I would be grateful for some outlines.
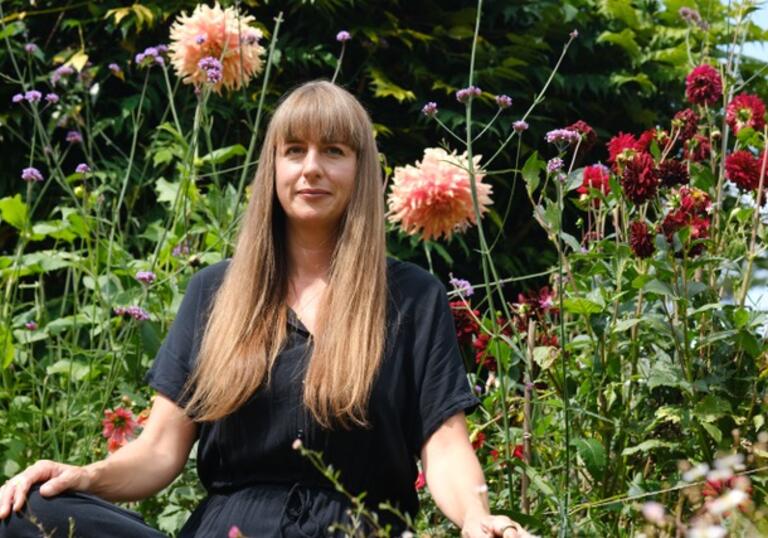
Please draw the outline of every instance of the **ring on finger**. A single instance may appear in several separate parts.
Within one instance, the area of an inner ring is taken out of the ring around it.
[[[501,533],[503,537],[508,530],[512,530],[516,532],[518,529],[518,527],[517,526],[513,524],[509,524],[501,529]]]

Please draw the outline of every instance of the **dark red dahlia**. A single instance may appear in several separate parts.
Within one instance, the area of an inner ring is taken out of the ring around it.
[[[461,345],[471,345],[474,335],[478,334],[480,328],[476,320],[480,315],[479,310],[469,310],[463,301],[455,301],[450,303],[449,302],[454,319],[454,323],[458,340]]]
[[[481,365],[490,371],[494,373],[497,369],[497,365],[495,357],[491,354],[487,348],[490,341],[490,336],[486,333],[482,333],[476,337],[472,345],[475,351],[475,360],[476,364]]]
[[[663,185],[669,187],[677,185],[681,185],[689,183],[689,176],[686,164],[680,161],[673,159],[668,159],[663,161],[659,165],[659,173],[661,181]]]
[[[660,228],[669,242],[672,243],[674,234],[682,229],[686,227],[690,227],[690,241],[701,240],[709,237],[710,218],[705,215],[698,215],[689,213],[685,208],[682,207],[677,209],[670,211],[663,220]],[[704,248],[703,243],[699,242],[688,249],[688,255],[693,256],[700,255]]]
[[[631,134],[620,132],[617,135],[610,139],[606,146],[608,150],[609,154],[608,162],[613,165],[630,159],[638,150],[638,142],[635,137]]]
[[[677,112],[673,118],[673,127],[679,128],[680,132],[678,138],[680,141],[684,142],[696,135],[700,118],[692,109],[688,108]]]
[[[738,150],[727,156],[725,164],[726,177],[744,190],[756,190],[759,184],[760,168],[760,163],[758,158],[748,151],[744,150]]]
[[[635,221],[630,224],[629,235],[629,241],[631,249],[638,258],[644,259],[649,257],[655,252],[654,236],[649,229],[648,225],[642,221]]]
[[[594,165],[586,166],[583,171],[583,176],[582,185],[577,188],[577,192],[582,195],[589,194],[589,188],[601,191],[604,195],[610,192],[610,183],[609,185],[610,170],[605,166],[601,164],[596,164]]]
[[[680,207],[691,216],[704,216],[708,215],[711,209],[711,200],[709,196],[706,192],[694,187],[682,186],[678,193],[680,200]]]
[[[622,186],[625,196],[636,205],[638,205],[652,198],[656,195],[659,183],[659,178],[658,171],[655,167],[653,159],[648,153],[639,153],[632,158],[625,166],[622,179]]]
[[[637,144],[637,150],[641,152],[648,152],[652,141],[657,139],[657,131],[654,127],[646,130],[639,136]]]
[[[692,138],[685,142],[685,153],[684,151],[685,158],[693,162],[700,162],[708,160],[711,154],[711,145],[709,139],[703,135],[697,134]]]
[[[582,120],[579,120],[574,123],[566,127],[565,129],[575,131],[581,134],[582,138],[579,148],[579,154],[585,154],[594,146],[597,141],[597,135],[592,127]]]
[[[693,69],[686,78],[686,96],[691,103],[701,105],[714,105],[722,96],[722,81],[719,72],[708,64],[703,64]]]
[[[763,102],[758,96],[743,93],[734,97],[731,102],[727,105],[726,112],[726,121],[734,132],[737,133],[743,128],[750,127],[757,131],[761,131],[765,125],[765,114],[766,110]]]
[[[667,238],[671,242],[673,234],[688,224],[690,214],[681,208],[679,208],[669,212],[663,220],[660,227],[662,232]]]

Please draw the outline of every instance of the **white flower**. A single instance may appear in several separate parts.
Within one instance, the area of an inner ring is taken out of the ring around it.
[[[712,514],[718,516],[737,507],[749,499],[749,495],[743,491],[738,489],[733,489],[708,504],[706,509]]]
[[[686,533],[686,538],[724,538],[727,534],[726,529],[721,526],[715,525],[709,525],[705,526],[699,526],[689,529]]]
[[[660,526],[664,524],[665,520],[665,509],[663,505],[655,501],[649,501],[644,504],[642,508],[642,513],[646,520],[656,525]]]
[[[682,475],[682,479],[687,482],[692,482],[697,480],[705,476],[709,470],[709,466],[705,463],[702,463],[695,466],[686,472]]]

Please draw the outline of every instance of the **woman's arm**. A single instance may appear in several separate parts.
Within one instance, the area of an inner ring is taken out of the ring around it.
[[[501,536],[508,538],[530,536],[508,517],[490,515],[487,496],[487,489],[482,469],[469,440],[464,413],[460,412],[450,418],[428,438],[421,451],[421,457],[428,488],[439,509],[462,530],[462,536],[474,538]]]
[[[123,447],[104,460],[82,467],[45,460],[39,461],[11,479],[0,488],[0,520],[8,516],[11,510],[18,511],[24,506],[30,487],[41,482],[40,493],[45,497],[53,496],[67,490],[90,492],[110,501],[130,501],[142,499],[152,495],[170,484],[183,468],[195,439],[196,426],[175,403],[163,396],[157,395],[147,423],[139,438]]]

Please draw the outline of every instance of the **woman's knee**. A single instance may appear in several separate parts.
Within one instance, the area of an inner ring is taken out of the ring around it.
[[[39,484],[32,487],[28,495],[27,500],[21,511],[12,513],[9,517],[0,522],[0,538],[38,538],[42,536],[65,537],[69,535],[70,518],[78,517],[76,511],[77,506],[73,504],[66,494],[48,498],[39,495]]]

